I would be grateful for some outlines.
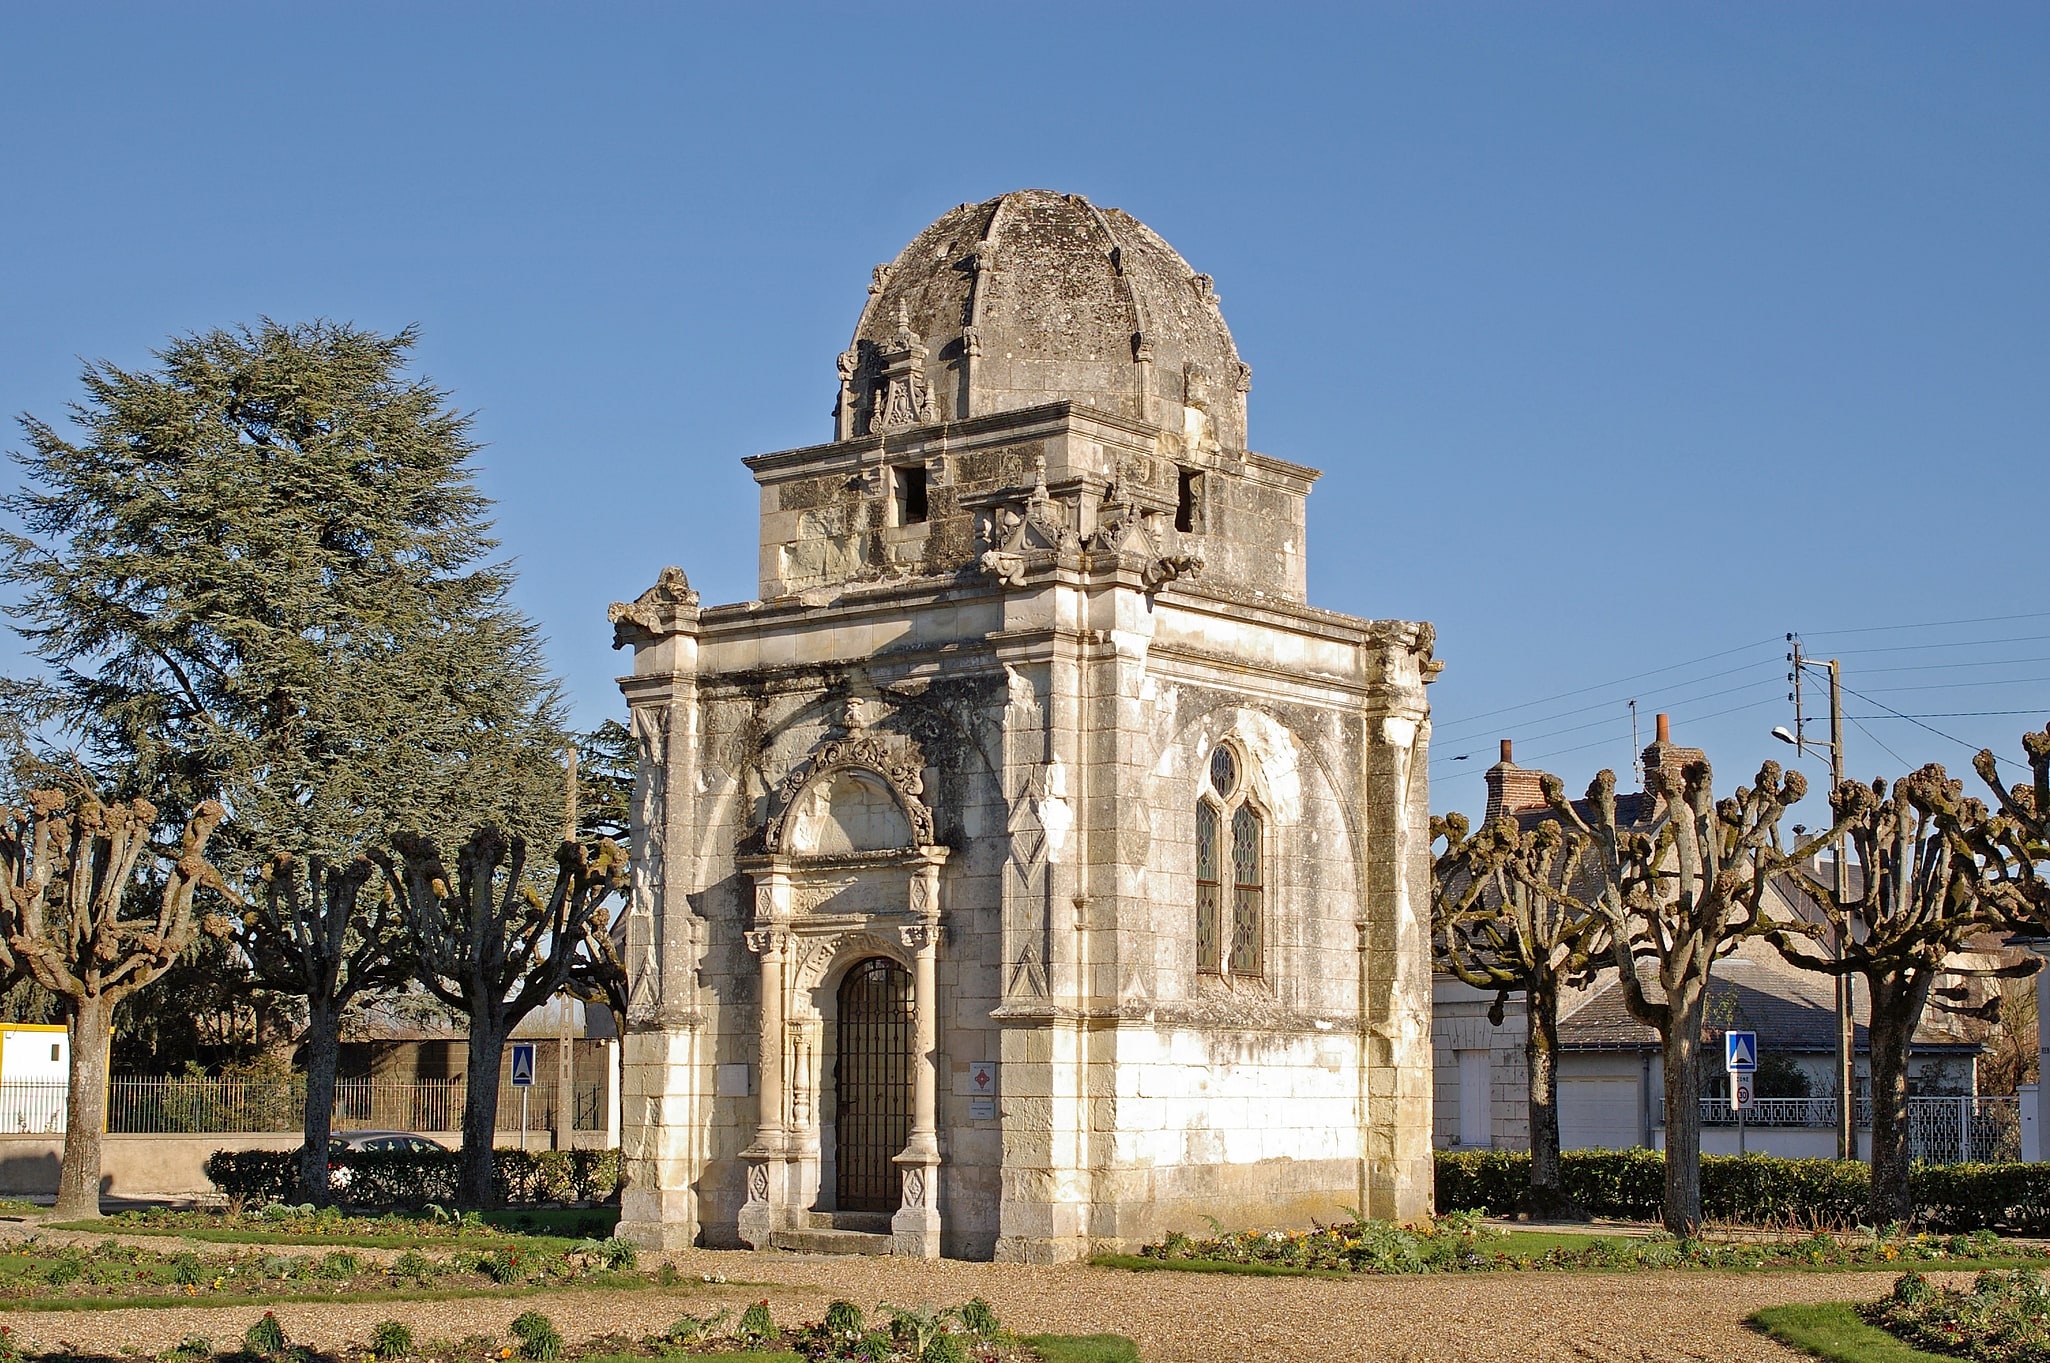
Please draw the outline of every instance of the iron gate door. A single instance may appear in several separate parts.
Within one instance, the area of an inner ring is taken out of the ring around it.
[[[900,1203],[900,1178],[891,1158],[902,1151],[908,1138],[912,1028],[912,979],[905,969],[887,958],[869,958],[850,968],[838,991],[836,1094],[836,1199],[839,1209],[858,1211],[894,1211]]]

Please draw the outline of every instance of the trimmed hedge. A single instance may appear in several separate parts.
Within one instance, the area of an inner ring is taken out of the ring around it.
[[[1811,1223],[1857,1225],[1868,1219],[1869,1166],[1859,1161],[1706,1155],[1700,1161],[1703,1218],[1740,1224]],[[1917,1224],[1949,1233],[1995,1228],[2036,1235],[2050,1231],[2050,1164],[2003,1163],[1915,1166],[1911,1181]],[[1663,1197],[1664,1154],[1649,1149],[1568,1151],[1561,1156],[1564,1191],[1592,1216],[1657,1221]],[[1528,1190],[1529,1154],[1504,1151],[1441,1151],[1436,1154],[1436,1205],[1440,1212],[1484,1208],[1506,1214],[1521,1205]]]
[[[333,1180],[336,1199],[356,1207],[417,1209],[431,1203],[446,1206],[457,1203],[459,1152],[345,1151],[332,1156],[331,1167],[347,1176]],[[599,1201],[610,1197],[618,1183],[619,1153],[616,1149],[529,1152],[500,1148],[493,1152],[501,1199],[508,1203]],[[209,1156],[204,1167],[208,1178],[223,1195],[254,1205],[290,1200],[296,1194],[298,1151],[220,1150]]]

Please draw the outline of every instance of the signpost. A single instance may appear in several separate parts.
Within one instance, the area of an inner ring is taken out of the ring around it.
[[[1730,1079],[1730,1103],[1738,1118],[1738,1155],[1745,1155],[1745,1115],[1754,1100],[1754,1076],[1757,1066],[1758,1046],[1755,1032],[1731,1030],[1725,1033],[1725,1065]]]
[[[536,1065],[536,1047],[533,1042],[513,1043],[511,1049],[510,1082],[521,1091],[521,1151],[526,1151],[530,1090],[533,1085]]]

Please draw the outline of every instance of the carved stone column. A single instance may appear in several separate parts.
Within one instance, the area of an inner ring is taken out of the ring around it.
[[[769,926],[746,932],[746,943],[759,957],[758,1115],[755,1141],[740,1154],[747,1167],[747,1200],[739,1214],[737,1233],[755,1249],[767,1249],[772,1231],[783,1228],[781,1218],[788,1201],[787,1176],[787,1135],[783,1122],[784,1092],[784,967],[789,944],[788,932]],[[774,893],[772,884],[762,884],[757,893],[765,897]]]
[[[913,952],[913,1097],[910,1132],[905,1150],[893,1158],[902,1170],[902,1200],[891,1222],[895,1255],[936,1259],[940,1256],[939,1169],[941,1161],[937,1122],[937,951],[942,935],[938,920],[938,872],[943,852],[915,872],[912,893],[913,910],[922,914],[921,921],[899,928],[901,942]]]

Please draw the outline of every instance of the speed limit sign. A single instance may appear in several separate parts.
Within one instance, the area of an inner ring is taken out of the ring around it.
[[[1747,1073],[1732,1073],[1731,1078],[1731,1106],[1734,1111],[1742,1111],[1752,1106],[1754,1101],[1753,1075]]]

